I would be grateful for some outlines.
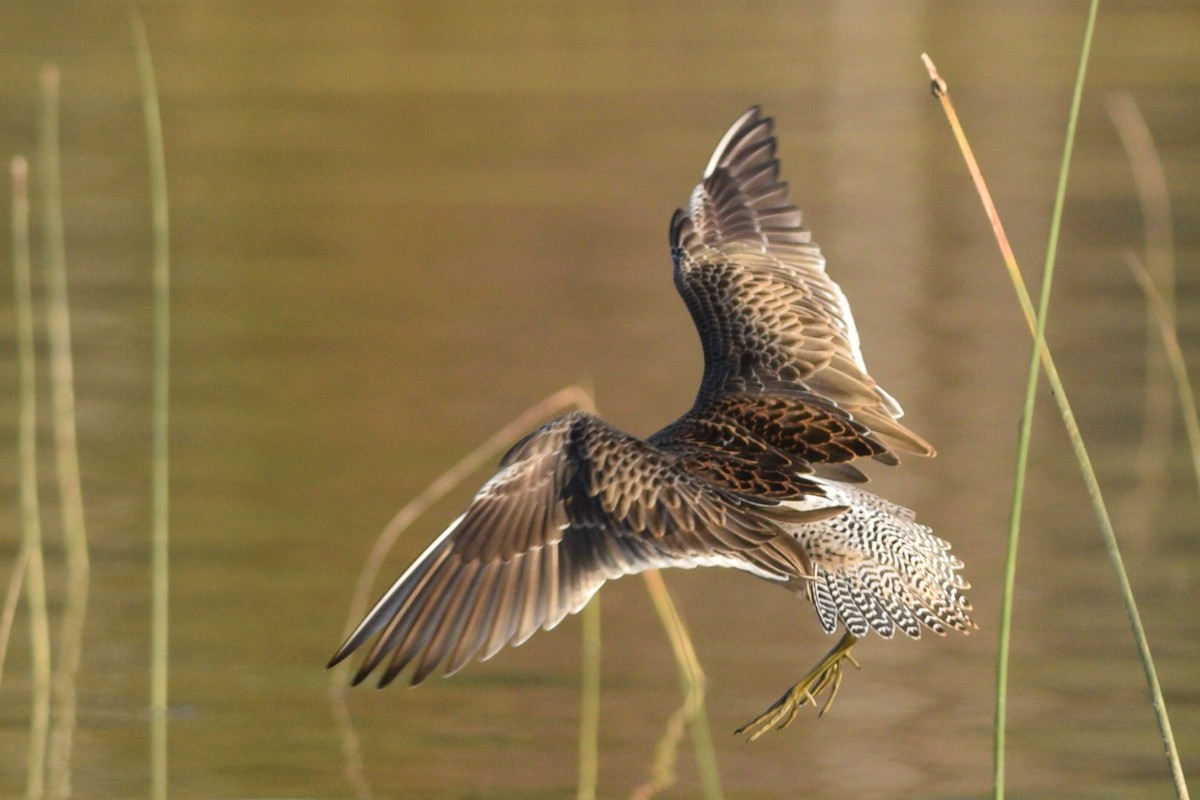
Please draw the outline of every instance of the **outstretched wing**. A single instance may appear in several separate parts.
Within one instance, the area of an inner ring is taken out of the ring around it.
[[[750,501],[711,485],[680,468],[677,458],[613,428],[594,416],[578,412],[549,423],[516,445],[464,511],[392,586],[334,656],[331,666],[379,634],[356,676],[356,684],[387,659],[380,686],[392,681],[408,664],[415,664],[410,683],[419,683],[442,662],[450,675],[478,653],[485,660],[511,640],[518,645],[539,629],[551,629],[568,614],[579,611],[606,580],[652,568],[707,565],[735,566],[783,583],[807,574],[808,564],[799,543],[755,511]]]
[[[840,288],[826,274],[824,257],[801,222],[801,211],[788,201],[787,185],[778,180],[779,167],[771,120],[754,107],[737,120],[721,140],[686,210],[677,211],[671,223],[670,238],[676,285],[696,324],[704,352],[705,370],[694,413],[707,414],[713,401],[728,393],[757,393],[779,388],[792,393],[808,393],[824,400],[870,433],[875,443],[932,456],[933,447],[898,422],[903,410],[867,373],[850,307]]]

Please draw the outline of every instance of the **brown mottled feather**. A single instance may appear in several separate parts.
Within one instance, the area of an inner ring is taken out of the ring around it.
[[[783,583],[808,573],[803,550],[749,500],[688,473],[675,456],[617,430],[592,415],[576,412],[546,425],[519,443],[505,458],[502,470],[481,489],[459,520],[423,554],[372,611],[339,652],[338,660],[376,634],[380,636],[356,676],[358,681],[387,659],[381,683],[389,682],[410,663],[416,664],[410,682],[419,683],[441,662],[452,672],[481,650],[485,658],[510,641],[519,643],[539,629],[553,627],[567,614],[578,610],[605,580],[655,567],[684,566],[708,562],[736,565]]]
[[[809,477],[822,465],[839,464],[868,456],[891,465],[898,461],[871,430],[831,403],[808,392],[776,387],[774,391],[729,393],[713,397],[649,439],[653,443],[683,458],[689,469],[719,485],[750,496],[775,499],[792,499],[820,492]],[[855,471],[838,477],[855,480],[862,474]]]
[[[354,682],[382,665],[381,686],[408,668],[410,683],[417,684],[439,667],[452,674],[474,657],[484,659],[579,610],[606,580],[652,568],[713,565],[739,568],[807,595],[826,631],[841,623],[851,632],[919,635],[922,624],[937,631],[971,626],[958,559],[911,512],[850,485],[866,478],[852,462],[867,458],[895,465],[895,449],[931,456],[934,449],[900,423],[901,408],[867,373],[850,309],[780,180],[770,120],[752,108],[733,125],[719,144],[686,210],[675,213],[670,230],[675,282],[695,321],[706,361],[702,383],[691,411],[643,442],[586,413],[572,413],[540,428],[515,445],[461,515],[400,577],[335,654],[331,666],[375,638]]]
[[[826,274],[824,257],[801,222],[801,211],[787,200],[787,185],[779,181],[772,122],[754,108],[736,122],[711,159],[702,183],[694,190],[688,209],[677,211],[669,229],[676,285],[696,324],[704,352],[705,368],[695,407],[703,410],[713,399],[731,392],[761,392],[781,384],[824,400],[892,446],[923,455],[933,455],[933,447],[899,423],[901,407],[867,375],[851,310],[840,288]]]

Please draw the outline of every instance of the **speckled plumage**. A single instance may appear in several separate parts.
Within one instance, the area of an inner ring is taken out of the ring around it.
[[[337,652],[333,664],[378,635],[356,675],[356,684],[383,663],[382,686],[410,667],[410,683],[419,683],[441,664],[448,675],[474,657],[489,658],[508,642],[517,644],[580,610],[605,581],[656,567],[733,566],[806,595],[827,633],[841,625],[856,638],[868,633],[920,635],[922,625],[939,633],[972,628],[959,559],[910,512],[867,492],[858,485],[866,479],[854,460],[898,464],[895,450],[932,456],[933,447],[901,424],[901,406],[868,376],[850,308],[779,179],[771,120],[753,108],[736,121],[720,142],[686,209],[676,212],[669,229],[675,284],[695,321],[706,365],[695,403],[682,417],[643,441],[590,414],[573,412],[540,428],[515,445],[466,509],[395,583]]]

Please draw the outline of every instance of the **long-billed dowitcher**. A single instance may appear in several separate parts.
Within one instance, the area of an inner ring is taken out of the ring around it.
[[[411,666],[409,681],[417,685],[441,663],[450,675],[476,656],[486,660],[511,641],[515,645],[581,609],[605,581],[654,568],[718,566],[739,568],[808,598],[825,632],[846,629],[841,641],[804,678],[743,729],[753,737],[791,722],[800,706],[826,691],[825,709],[836,694],[853,644],[872,630],[887,638],[898,630],[916,639],[924,626],[938,633],[972,629],[960,560],[910,512],[860,488],[866,477],[853,462],[868,459],[895,466],[897,450],[931,457],[934,448],[900,423],[902,408],[867,372],[850,308],[780,179],[772,121],[755,108],[742,115],[721,139],[689,201],[669,224],[674,279],[699,331],[705,366],[696,401],[682,417],[643,441],[593,415],[576,411],[549,423],[517,442],[467,507],[389,589],[333,657],[331,667],[379,634],[355,676],[356,684],[385,661],[380,686]]]

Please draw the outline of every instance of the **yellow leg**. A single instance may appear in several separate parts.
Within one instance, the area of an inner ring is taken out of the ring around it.
[[[778,700],[759,716],[737,730],[736,734],[747,733],[751,742],[772,728],[782,730],[792,723],[800,707],[810,702],[816,704],[816,696],[828,689],[829,693],[818,714],[823,715],[831,706],[839,690],[843,675],[843,662],[848,661],[857,668],[858,664],[849,652],[859,639],[847,632],[834,647],[803,679],[792,687]]]

